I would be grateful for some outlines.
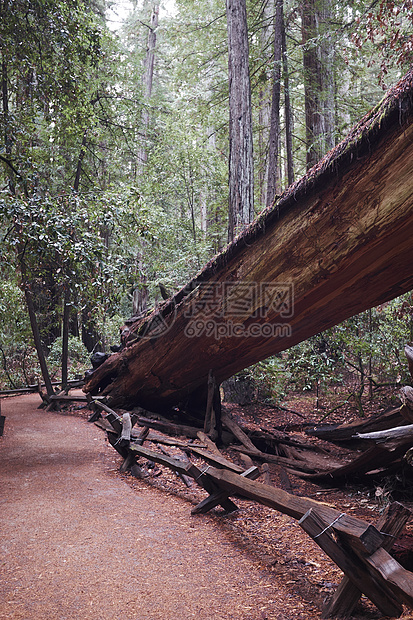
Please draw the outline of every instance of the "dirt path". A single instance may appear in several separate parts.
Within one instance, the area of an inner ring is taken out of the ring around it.
[[[6,417],[5,434],[0,441],[0,619],[49,620],[84,619],[103,620],[172,620],[201,619],[296,620],[301,617],[289,592],[245,554],[223,538],[209,519],[191,518],[189,506],[182,500],[145,487],[134,491],[119,478],[109,475],[107,466],[108,453],[100,431],[81,418],[37,409],[39,399],[38,394],[2,400],[2,412]]]

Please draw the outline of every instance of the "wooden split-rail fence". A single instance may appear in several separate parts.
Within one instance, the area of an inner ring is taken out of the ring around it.
[[[399,617],[403,612],[403,604],[413,609],[413,573],[402,567],[389,552],[411,515],[410,510],[398,502],[391,503],[375,525],[308,498],[295,496],[281,489],[256,481],[261,472],[253,464],[245,470],[226,459],[207,435],[201,431],[196,432],[201,443],[196,445],[176,438],[169,438],[152,433],[150,427],[155,428],[157,423],[138,414],[125,412],[121,416],[104,403],[89,396],[89,405],[93,412],[89,419],[106,432],[109,442],[123,458],[121,472],[129,471],[138,478],[142,475],[138,459],[143,458],[171,469],[186,483],[191,479],[206,491],[207,496],[191,510],[192,514],[203,514],[219,505],[226,511],[230,512],[238,508],[230,496],[238,495],[272,508],[296,519],[303,530],[310,536],[344,573],[341,583],[322,611],[322,617],[348,617],[364,593],[386,617]],[[199,467],[189,460],[171,457],[161,445],[159,451],[147,448],[143,445],[146,440],[177,447],[205,461],[205,467]],[[237,434],[244,431],[228,418],[225,425]],[[134,429],[136,423],[140,428]]]

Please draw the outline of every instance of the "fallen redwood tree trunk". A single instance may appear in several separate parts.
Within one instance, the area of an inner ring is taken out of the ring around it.
[[[272,208],[264,210],[251,226],[210,263],[183,289],[147,316],[131,322],[126,348],[112,356],[90,376],[85,387],[86,392],[107,394],[113,405],[132,406],[139,405],[153,411],[165,411],[167,407],[200,401],[201,391],[205,401],[208,373],[212,369],[218,384],[242,369],[285,349],[362,311],[391,299],[413,288],[411,261],[413,243],[413,70],[385,95],[381,103],[358,123],[346,139],[328,154],[299,181],[287,189]]]

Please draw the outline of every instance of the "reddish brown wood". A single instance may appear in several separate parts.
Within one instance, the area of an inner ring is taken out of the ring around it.
[[[360,598],[361,594],[360,590],[355,583],[346,576],[344,576],[339,586],[331,598],[324,607],[322,613],[322,618],[330,618],[330,617],[343,618],[350,617],[353,610]],[[411,511],[397,502],[393,502],[386,509],[377,524],[377,529],[386,534],[383,544],[383,548],[389,551],[398,537],[401,533],[411,515]]]
[[[403,606],[398,602],[397,597],[383,576],[369,573],[355,555],[344,549],[340,543],[333,538],[328,528],[328,523],[323,520],[316,509],[310,509],[299,521],[300,525],[341,569],[348,577],[378,608],[384,615],[392,617],[399,617],[403,611]]]
[[[362,119],[345,140],[332,151],[302,179],[288,189],[272,209],[265,210],[247,230],[203,269],[194,280],[158,309],[129,327],[138,339],[122,351],[113,355],[91,375],[84,389],[95,394],[102,390],[113,399],[111,404],[140,405],[150,410],[165,411],[166,407],[197,401],[200,392],[205,396],[208,372],[212,369],[218,384],[242,369],[285,349],[362,311],[391,299],[413,288],[411,261],[413,248],[413,69],[390,91],[379,105]],[[218,301],[218,308],[210,309],[213,301]],[[201,409],[205,413],[205,399]]]

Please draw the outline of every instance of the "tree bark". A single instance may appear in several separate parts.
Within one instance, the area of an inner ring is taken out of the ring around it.
[[[279,164],[280,120],[281,71],[282,59],[282,33],[283,11],[283,0],[276,0],[275,11],[274,46],[274,55],[273,62],[274,66],[273,73],[273,83],[271,109],[271,117],[269,141],[268,173],[266,205],[271,207],[280,191]]]
[[[228,241],[232,240],[254,219],[254,178],[251,94],[249,68],[249,50],[246,5],[246,0],[226,0],[229,61],[229,134],[230,144],[229,167],[229,208]]]
[[[306,134],[307,150],[307,169],[315,165],[334,144],[334,82],[333,75],[331,41],[328,35],[328,24],[330,17],[330,0],[305,0],[302,9],[302,31],[305,101]]]
[[[4,50],[2,44],[0,48],[1,54],[1,67],[2,75],[1,79],[2,93],[2,104],[4,123],[4,146],[7,159],[10,157],[12,150],[12,140],[10,123],[9,110],[8,78],[8,68],[6,50]],[[7,169],[9,188],[13,195],[15,191],[15,184],[14,173],[10,167]],[[4,9],[0,11],[0,18],[3,18],[3,11],[6,15],[8,8],[8,1],[6,0]]]
[[[68,381],[68,341],[69,333],[70,311],[69,296],[69,292],[66,290],[64,295],[63,306],[62,334],[62,347],[61,364],[61,368],[62,390],[66,389]]]
[[[32,331],[34,341],[38,358],[42,373],[43,378],[48,396],[53,395],[53,389],[48,368],[46,359],[42,345],[33,299],[26,273],[26,267],[24,263],[23,252],[21,250],[19,260],[22,283]]]
[[[250,365],[286,349],[344,320],[412,289],[411,255],[413,247],[413,75],[412,70],[324,161],[319,170],[312,170],[301,180],[286,190],[274,209],[266,211],[244,234],[213,260],[182,290],[146,318],[132,324],[130,328],[135,340],[121,352],[112,356],[94,372],[87,386],[89,392],[103,391],[116,401],[137,404],[154,411],[194,401],[206,386],[210,368],[219,383]]]
[[[157,36],[156,31],[158,26],[159,16],[159,5],[155,4],[152,9],[149,28],[143,78],[142,79],[143,93],[145,101],[147,107],[150,97],[152,96],[155,55],[156,44]],[[147,161],[147,147],[146,143],[150,119],[148,108],[145,106],[142,115],[142,127],[143,143],[138,154],[138,168],[141,174]]]
[[[290,95],[289,73],[288,64],[287,49],[285,25],[284,16],[281,23],[282,30],[282,51],[283,63],[284,85],[284,99],[285,121],[286,143],[287,176],[288,185],[291,185],[294,181],[294,171],[293,148],[293,116]]]

